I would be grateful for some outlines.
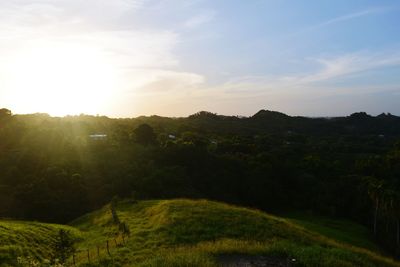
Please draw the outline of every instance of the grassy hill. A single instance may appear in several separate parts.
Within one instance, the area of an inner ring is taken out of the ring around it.
[[[257,262],[262,266],[400,266],[400,263],[379,254],[378,249],[369,238],[368,231],[361,226],[350,222],[300,214],[290,214],[288,219],[274,216],[258,211],[211,201],[177,199],[179,200],[129,201],[120,201],[116,206],[117,214],[121,222],[127,223],[131,235],[122,240],[117,225],[113,223],[110,205],[77,219],[68,226],[30,222],[10,221],[6,220],[0,221],[0,266],[49,266],[49,264],[35,265],[28,262],[18,263],[17,257],[21,256],[25,259],[35,259],[39,261],[52,258],[54,254],[53,248],[55,240],[60,229],[67,230],[76,241],[77,252],[68,261],[67,266],[73,266],[74,259],[77,266],[233,266],[229,264]],[[107,240],[109,247],[108,253],[106,248]]]
[[[26,259],[32,258],[33,259],[42,261],[46,259],[50,259],[53,255],[53,249],[56,238],[60,229],[62,229],[69,232],[74,238],[79,239],[80,235],[80,231],[72,227],[63,225],[49,224],[34,222],[28,222],[5,220],[0,220],[0,266],[17,266],[17,257],[23,257]]]
[[[128,225],[131,233],[124,246],[112,248],[109,257],[102,249],[104,242],[114,238],[119,229],[112,223],[112,215],[108,206],[78,219],[71,224],[83,233],[82,242],[78,243],[78,249],[91,251],[98,246],[100,250],[100,262],[92,255],[91,264],[99,264],[107,266],[216,266],[233,263],[231,261],[260,261],[266,263],[276,262],[276,266],[286,266],[288,261],[292,262],[287,266],[400,266],[400,264],[375,252],[375,247],[360,233],[356,234],[358,242],[365,238],[360,244],[351,239],[340,238],[341,234],[346,235],[342,230],[347,227],[333,231],[328,231],[329,225],[320,225],[316,222],[306,224],[305,220],[285,219],[269,215],[259,211],[203,200],[176,200],[132,202],[128,201],[120,202],[117,207],[117,213],[120,219]],[[81,257],[77,260],[83,263],[88,261],[85,257]],[[363,242],[370,245],[362,246]],[[334,235],[340,236],[337,240]]]
[[[368,249],[372,251],[379,251],[380,249],[377,245],[373,240],[373,236],[370,230],[366,227],[350,221],[346,220],[342,220],[334,219],[327,217],[320,216],[296,212],[285,214],[282,216],[299,225],[305,228],[340,242],[349,244],[354,246]]]

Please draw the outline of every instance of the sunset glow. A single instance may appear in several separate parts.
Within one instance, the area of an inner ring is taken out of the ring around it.
[[[251,115],[262,109],[278,110],[288,114],[311,116],[336,116],[362,110],[375,115],[385,111],[400,115],[400,55],[399,51],[400,39],[398,32],[400,5],[395,1],[335,1],[329,4],[316,1],[242,1],[234,4],[230,1],[191,0],[182,2],[176,1],[118,0],[108,1],[88,0],[30,1],[5,0],[0,2],[0,107],[7,107],[15,113],[28,113],[43,112],[59,116],[70,114],[101,114],[113,117],[128,117],[144,115],[186,116],[202,110],[229,115]]]
[[[112,96],[112,90],[116,85],[115,69],[93,48],[74,45],[53,45],[45,42],[38,46],[31,47],[21,52],[16,56],[10,59],[5,88],[8,90],[6,97],[10,101],[21,107],[20,112],[44,112],[54,115],[61,116],[69,114],[78,114],[82,113],[93,114],[102,109],[105,104],[107,99]]]

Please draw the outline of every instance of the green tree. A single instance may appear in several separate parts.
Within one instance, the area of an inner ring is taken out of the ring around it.
[[[57,236],[56,237],[55,241],[54,246],[55,255],[54,260],[56,259],[60,260],[61,263],[64,263],[66,261],[70,254],[74,252],[74,241],[68,231],[61,229],[60,229]]]
[[[380,180],[373,177],[367,177],[366,179],[368,190],[368,194],[373,202],[374,204],[374,212],[373,227],[373,231],[375,238],[377,234],[377,223],[380,210],[382,204],[383,192],[383,181]]]
[[[10,117],[12,114],[11,110],[5,108],[1,108],[0,111],[0,120],[1,118]]]
[[[120,224],[120,220],[116,210],[119,200],[120,199],[116,196],[114,196],[110,204],[110,209],[114,225],[115,224]]]
[[[141,124],[133,131],[133,135],[135,142],[146,146],[151,144],[155,144],[156,140],[156,136],[153,129],[150,125],[146,124]]]
[[[394,239],[398,250],[400,247],[400,193],[394,190],[390,189],[386,189],[383,194],[385,209],[388,216],[388,220],[390,219],[395,221],[395,225],[396,229],[394,233],[395,237]]]

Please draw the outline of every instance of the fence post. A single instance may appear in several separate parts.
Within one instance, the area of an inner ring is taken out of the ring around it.
[[[90,263],[90,254],[89,249],[87,249],[87,253],[88,263]]]
[[[109,241],[108,240],[106,241],[107,251],[107,252],[110,257],[109,245]]]

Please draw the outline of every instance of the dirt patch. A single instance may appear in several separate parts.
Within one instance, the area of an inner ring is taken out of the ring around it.
[[[220,266],[225,267],[295,267],[295,259],[285,259],[267,256],[245,255],[234,254],[232,255],[221,255],[216,258]]]

